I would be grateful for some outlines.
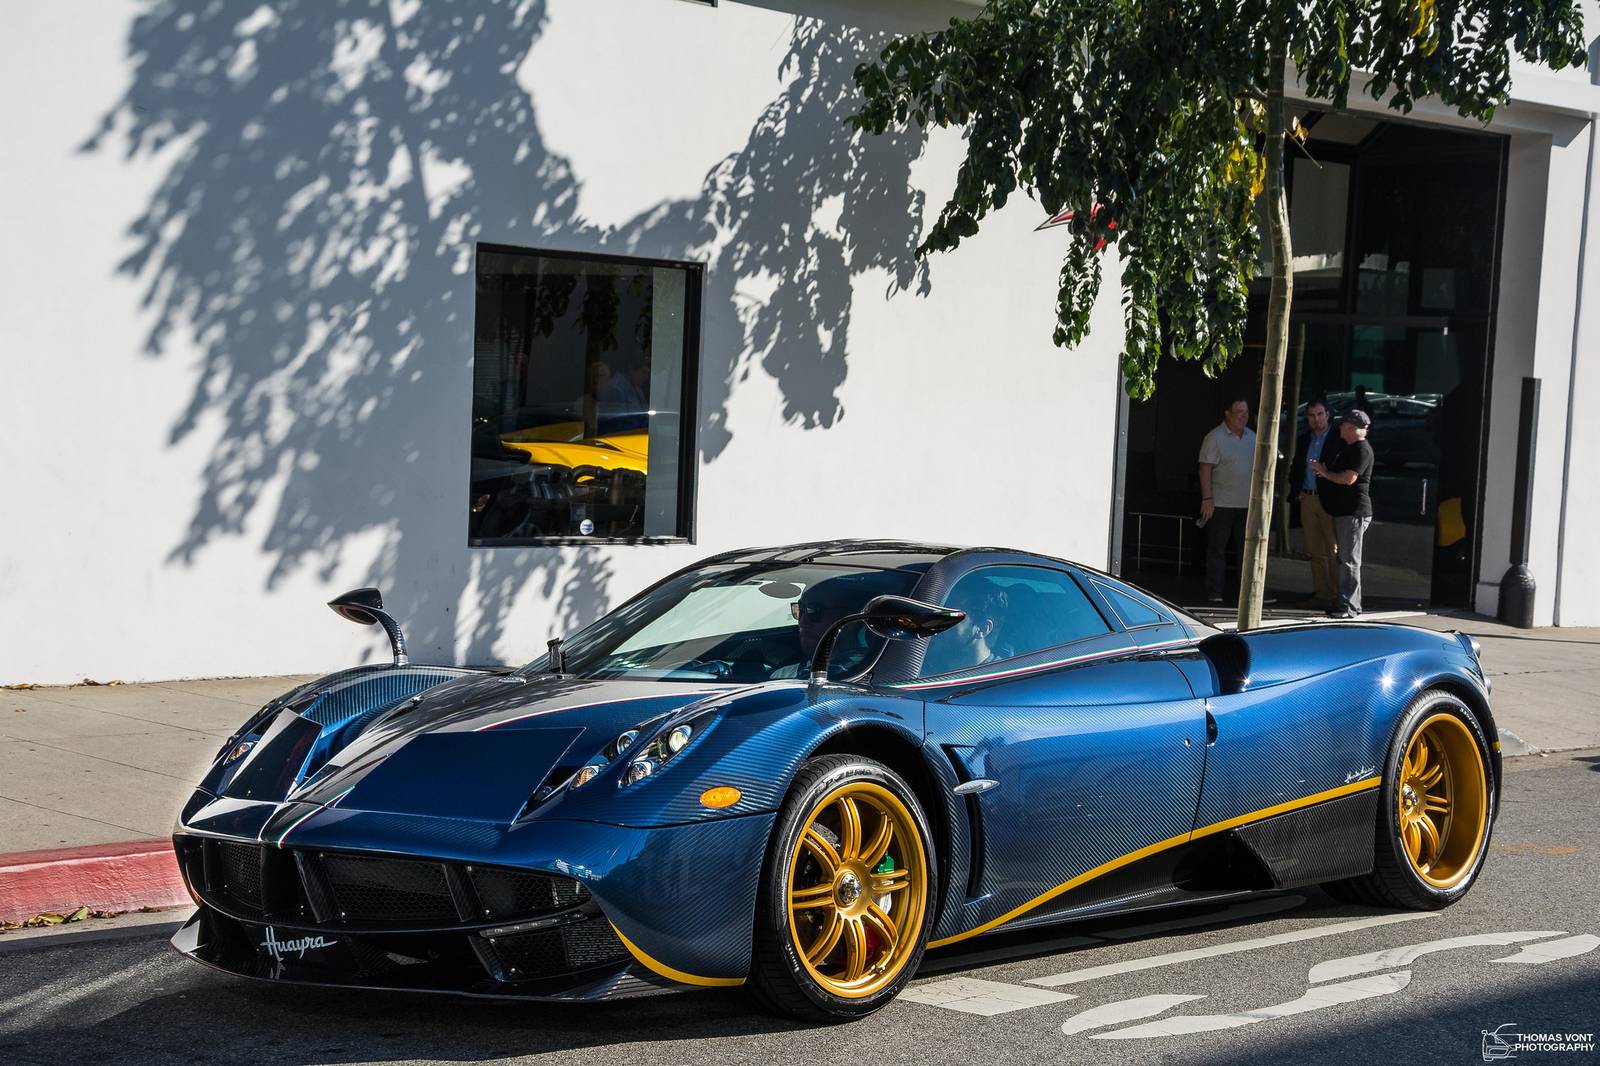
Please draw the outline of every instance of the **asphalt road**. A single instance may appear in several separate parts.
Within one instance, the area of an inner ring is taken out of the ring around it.
[[[1225,909],[1172,911],[1039,933],[988,937],[931,956],[905,997],[866,1021],[843,1027],[802,1027],[756,1013],[735,993],[688,993],[614,1004],[560,1007],[265,987],[213,974],[177,957],[165,944],[170,926],[0,941],[0,1062],[359,1063],[377,1062],[746,1063],[870,1064],[1148,1062],[1199,1063],[1483,1063],[1484,1032],[1590,1034],[1600,1028],[1600,754],[1593,751],[1509,760],[1501,818],[1483,877],[1465,901],[1440,914],[1395,915],[1336,904],[1313,888]],[[1600,1062],[1594,1051],[1522,1050],[1518,1064]]]

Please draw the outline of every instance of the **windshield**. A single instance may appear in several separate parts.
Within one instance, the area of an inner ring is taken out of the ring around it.
[[[592,679],[619,678],[755,683],[775,679],[808,677],[812,653],[825,631],[837,620],[859,611],[866,602],[882,593],[908,594],[920,575],[913,572],[869,569],[821,564],[761,564],[713,565],[681,575],[592,624],[563,645],[564,673]],[[830,662],[830,678],[850,677],[868,667],[884,643],[857,622],[840,631]],[[529,664],[529,670],[547,669],[547,656]]]

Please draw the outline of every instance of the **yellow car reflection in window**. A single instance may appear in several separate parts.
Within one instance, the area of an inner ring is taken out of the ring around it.
[[[642,430],[611,434],[606,436],[572,441],[553,440],[548,438],[569,425],[581,432],[580,422],[505,434],[500,438],[506,446],[527,453],[531,462],[573,468],[592,467],[604,470],[626,470],[648,474],[648,433]],[[530,439],[536,434],[545,439]],[[580,483],[588,477],[579,477]]]

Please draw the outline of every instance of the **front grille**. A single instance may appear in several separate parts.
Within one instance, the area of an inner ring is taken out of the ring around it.
[[[491,942],[492,949],[500,970],[507,980],[519,980],[563,972],[567,967],[562,935],[558,929],[505,937]]]
[[[596,916],[554,929],[493,938],[490,942],[491,953],[498,966],[500,979],[514,982],[567,973],[622,961],[629,955],[608,921]]]
[[[580,882],[533,872],[493,868],[472,868],[470,875],[485,917],[495,917],[515,915],[533,915],[567,909],[584,901],[589,894]]]
[[[484,980],[515,983],[603,974],[633,958],[607,920],[599,913],[586,886],[572,879],[535,871],[312,849],[281,849],[251,841],[206,839],[180,833],[173,843],[189,885],[214,909],[248,923],[236,946],[247,953],[256,952],[261,933],[251,925],[277,924],[279,937],[321,934],[339,950],[294,960],[297,967],[329,967],[368,980],[404,986],[423,979],[465,986]],[[484,931],[499,926],[522,929],[551,921],[565,923],[547,928],[490,937]]]
[[[175,841],[176,853],[192,888],[213,907],[249,921],[276,922],[304,930],[408,934],[413,930],[475,930],[484,926],[569,915],[583,905],[593,906],[587,888],[574,879],[533,871],[310,849],[281,849],[253,842],[196,838],[181,833]],[[575,965],[606,957],[613,945],[609,928],[603,928],[598,949],[583,947],[583,933],[573,940]]]
[[[337,918],[342,921],[396,923],[455,923],[459,918],[442,866],[434,863],[329,853],[322,857],[323,867],[332,891]]]
[[[627,957],[628,953],[609,921],[598,918],[566,926],[562,930],[569,963],[576,967],[586,967],[614,961]]]
[[[260,911],[263,907],[262,876],[261,864],[262,850],[261,845],[227,842],[218,842],[216,851],[218,868],[216,888],[242,907],[252,911]]]

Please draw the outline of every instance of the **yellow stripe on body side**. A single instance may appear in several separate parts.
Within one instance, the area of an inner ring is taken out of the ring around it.
[[[1115,870],[1176,846],[1253,822],[1336,798],[1379,787],[1382,779],[1375,777],[1339,786],[1313,795],[1282,803],[1157,842],[1120,857],[1108,861],[1081,874],[1000,916],[970,930],[928,942],[929,949],[946,946],[993,930],[1069,891]]]
[[[653,958],[630,940],[614,923],[610,923],[617,936],[637,961],[658,975],[683,984],[710,987],[727,987],[743,985],[745,978],[713,978],[694,975],[674,968]]]

